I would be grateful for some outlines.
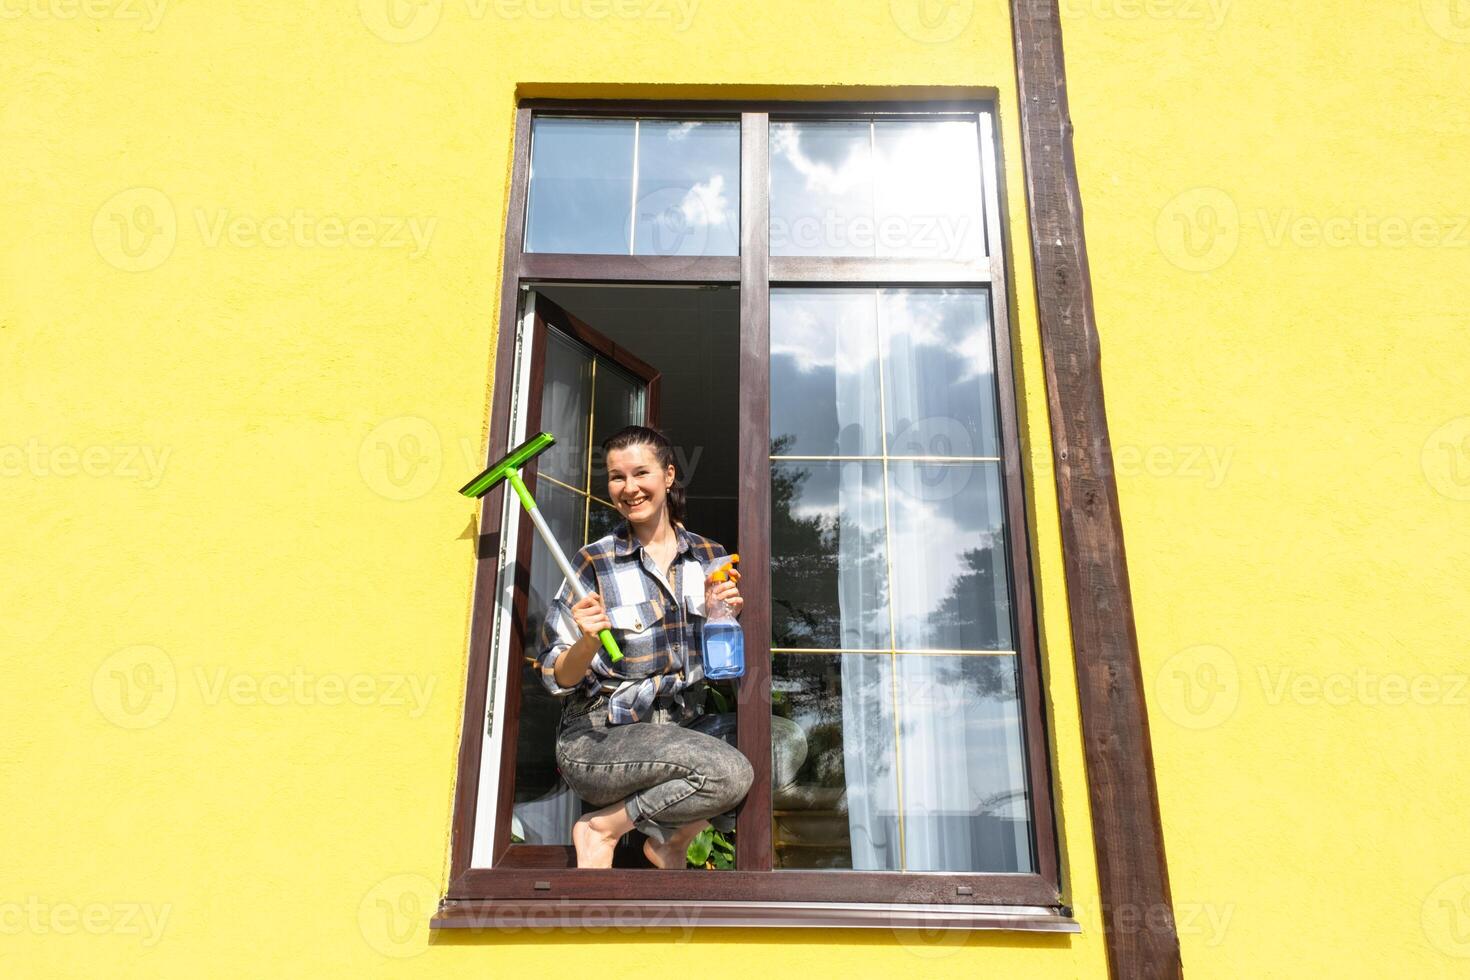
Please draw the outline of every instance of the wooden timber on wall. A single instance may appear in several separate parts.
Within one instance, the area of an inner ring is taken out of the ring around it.
[[[1139,653],[1103,396],[1099,349],[1067,98],[1058,0],[1011,0],[1026,189],[1064,558],[1106,946],[1111,976],[1128,980],[1183,976],[1168,880]]]

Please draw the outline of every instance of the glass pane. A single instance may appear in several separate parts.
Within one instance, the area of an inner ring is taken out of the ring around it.
[[[980,290],[885,290],[879,294],[878,319],[883,342],[885,403],[888,450],[890,455],[998,456],[993,346],[987,293]]]
[[[772,256],[875,256],[872,148],[870,123],[864,120],[809,122],[772,122],[769,127],[770,155],[770,240]]]
[[[589,517],[589,528],[587,536],[588,542],[595,540],[615,531],[624,520],[621,514],[615,509],[595,501],[591,501]]]
[[[770,354],[770,399],[772,455],[876,455],[881,452],[880,395],[877,355],[877,317],[873,290],[785,290],[771,291]]]
[[[879,120],[873,123],[877,257],[904,257],[940,260],[976,260],[984,255],[984,230],[981,203],[980,161],[977,122],[972,120]]]
[[[894,615],[898,649],[1012,650],[1011,617],[999,465],[992,463],[922,463],[890,461],[889,513],[891,525],[889,552],[892,564]]]
[[[688,121],[642,120],[638,128],[638,179],[634,252],[640,255],[738,255],[740,130],[738,121]]]
[[[890,633],[887,600],[887,570],[884,537],[882,469],[880,463],[850,462],[776,462],[772,463],[771,514],[773,647],[812,649],[888,649]]]
[[[606,498],[607,494],[606,468],[601,446],[605,438],[630,424],[642,424],[645,418],[643,403],[643,386],[603,358],[598,358],[594,390],[594,402],[592,452],[593,471],[591,489],[593,494]]]
[[[537,505],[557,540],[570,556],[584,543],[585,497],[542,480],[533,488]],[[527,612],[527,635],[533,638],[538,636],[548,605],[564,579],[541,538],[530,526],[521,531],[530,534],[532,543],[531,590]]]
[[[871,870],[900,869],[896,763],[890,655],[776,654],[772,664],[772,818],[773,865],[777,868],[825,868]]]
[[[605,254],[629,254],[630,213],[633,188],[634,121],[621,119],[580,119],[537,117],[533,121],[531,164],[525,250],[529,252],[559,252]]]
[[[901,654],[896,657],[898,686],[896,693],[902,791],[904,870],[912,871],[1032,872],[1029,809],[1013,655],[938,656]]]
[[[549,329],[547,338],[541,413],[541,428],[555,437],[556,443],[538,458],[539,471],[574,487],[585,488],[587,479],[589,420],[592,396],[592,357],[585,349],[554,329]]]
[[[523,657],[520,713],[513,813],[513,831],[528,844],[571,844],[571,826],[582,811],[582,803],[561,780],[555,764],[555,740],[563,703],[544,688],[533,655]],[[583,543],[584,497],[545,481],[539,481],[535,489],[536,503],[559,541],[567,548]],[[531,534],[531,588],[527,606],[526,637],[538,638],[550,601],[564,579],[535,530],[523,526],[521,534]]]

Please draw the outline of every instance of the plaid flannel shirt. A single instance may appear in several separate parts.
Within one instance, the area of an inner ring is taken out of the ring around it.
[[[728,553],[721,545],[676,525],[678,548],[666,582],[625,520],[616,531],[584,546],[570,562],[585,588],[601,596],[623,659],[613,664],[605,649],[599,646],[581,683],[563,688],[554,677],[556,658],[583,635],[569,611],[574,601],[570,584],[565,580],[550,606],[540,636],[538,661],[543,685],[559,698],[580,691],[589,697],[609,693],[608,724],[634,723],[648,718],[657,699],[685,709],[684,692],[703,682],[702,620],[705,615],[705,569]]]

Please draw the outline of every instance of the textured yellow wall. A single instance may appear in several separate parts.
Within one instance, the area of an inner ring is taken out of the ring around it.
[[[1464,833],[1470,760],[1469,569],[1464,548],[1470,526],[1470,181],[1470,11],[1449,1],[1320,4],[1232,3],[1218,17],[1205,3],[1068,0],[1064,24],[1076,144],[1107,392],[1169,862],[1188,977],[1470,976],[1470,841]]]
[[[632,974],[671,951],[698,973],[744,975],[752,962],[823,973],[1099,977],[1105,973],[1039,370],[1006,9],[994,0],[834,3],[584,0],[185,4],[158,0],[0,0],[0,495],[1,709],[4,715],[0,936],[14,974],[139,976],[526,973]],[[850,931],[429,935],[425,921],[444,886],[468,627],[471,507],[453,491],[483,458],[516,86],[536,95],[810,96],[822,85],[998,87],[1012,236],[1065,882],[1086,931],[1067,938]],[[1465,198],[1467,29],[1445,9],[1296,13],[1283,8],[1077,0],[1064,6],[1078,153],[1173,885],[1190,976],[1379,972],[1408,961],[1420,975],[1449,972],[1470,949],[1470,850],[1461,837],[1464,762],[1464,565],[1455,546],[1470,511],[1470,415],[1462,350]],[[1360,673],[1438,687],[1430,705],[1307,694],[1290,685]],[[1377,220],[1435,218],[1411,244],[1308,244],[1311,220],[1335,233],[1361,209]]]

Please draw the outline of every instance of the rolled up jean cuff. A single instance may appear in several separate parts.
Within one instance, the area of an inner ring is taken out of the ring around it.
[[[637,802],[636,794],[629,797],[625,803],[625,811],[641,833],[659,843],[667,843],[678,828],[643,816]],[[734,810],[708,818],[710,824],[715,830],[728,833],[735,829],[736,820]]]
[[[637,801],[637,794],[629,796],[625,804],[625,810],[637,829],[647,837],[661,844],[668,842],[678,828],[643,816]]]

